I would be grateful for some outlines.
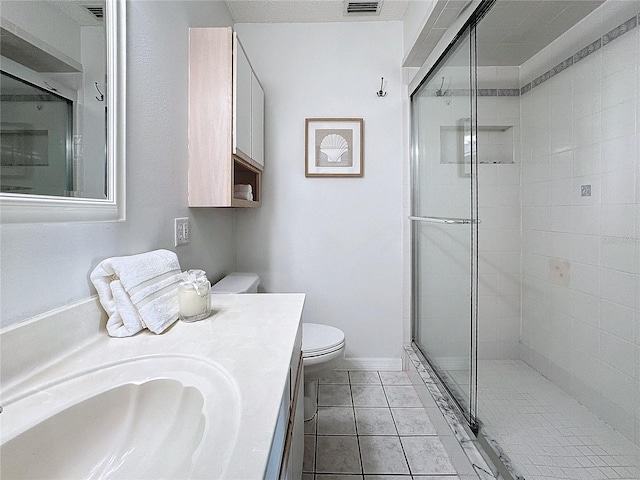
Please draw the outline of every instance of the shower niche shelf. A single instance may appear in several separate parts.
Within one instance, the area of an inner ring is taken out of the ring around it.
[[[514,164],[514,125],[482,125],[477,127],[478,162],[480,164]],[[441,152],[440,164],[457,164],[470,165],[471,130],[467,122],[463,121],[458,126],[440,126],[440,146]],[[465,166],[465,174],[470,173]]]

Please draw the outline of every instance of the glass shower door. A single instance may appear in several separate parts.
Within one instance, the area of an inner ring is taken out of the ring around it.
[[[412,96],[412,197],[413,317],[413,342],[426,358],[460,408],[471,426],[475,428],[476,408],[476,343],[475,338],[477,271],[477,217],[475,196],[477,192],[475,138],[475,78],[473,64],[474,36],[467,31]]]

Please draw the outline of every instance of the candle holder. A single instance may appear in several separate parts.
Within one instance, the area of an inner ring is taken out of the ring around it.
[[[211,313],[210,300],[210,290],[211,286],[204,271],[200,270],[190,270],[183,274],[184,281],[180,282],[178,290],[179,300],[179,309],[180,319],[185,322],[193,322],[201,320],[208,317]]]

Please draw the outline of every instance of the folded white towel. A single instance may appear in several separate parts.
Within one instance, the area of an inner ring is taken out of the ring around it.
[[[250,192],[234,192],[234,198],[246,200],[253,201],[253,194]]]
[[[89,276],[97,291],[102,305],[109,316],[107,327],[109,335],[116,337],[131,336],[145,328],[155,333],[161,333],[179,318],[178,284],[181,280],[181,270],[176,253],[166,250],[158,250],[136,255],[108,258],[99,263]]]
[[[235,184],[234,187],[234,191],[237,192],[247,192],[251,193],[252,191],[252,185],[248,184]]]

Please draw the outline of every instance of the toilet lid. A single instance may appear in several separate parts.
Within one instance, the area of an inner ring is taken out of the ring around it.
[[[329,353],[338,349],[344,345],[344,334],[340,329],[325,325],[310,323],[303,323],[302,342],[302,346],[303,356],[316,356],[325,353]]]

